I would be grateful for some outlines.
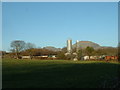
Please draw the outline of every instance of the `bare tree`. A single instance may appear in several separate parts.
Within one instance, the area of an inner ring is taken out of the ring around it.
[[[16,54],[16,58],[18,59],[19,58],[19,54],[23,49],[24,51],[25,46],[25,42],[20,40],[16,40],[11,42],[11,47],[14,49],[12,49]]]
[[[35,44],[31,43],[26,43],[25,48],[26,46],[26,51],[27,51],[31,59],[33,58],[34,50],[32,50],[36,47]]]
[[[36,47],[35,44],[31,43],[26,43],[25,48],[27,49],[31,49]]]

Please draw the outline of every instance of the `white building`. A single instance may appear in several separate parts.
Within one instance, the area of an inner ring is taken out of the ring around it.
[[[22,59],[30,59],[30,56],[22,56]]]
[[[90,59],[89,56],[84,56],[83,59],[85,60],[89,60]]]

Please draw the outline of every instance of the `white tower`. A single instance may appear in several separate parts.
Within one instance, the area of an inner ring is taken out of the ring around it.
[[[72,53],[72,40],[67,40],[67,53]]]
[[[78,46],[79,40],[77,40],[76,43],[76,52],[77,54],[79,49]]]

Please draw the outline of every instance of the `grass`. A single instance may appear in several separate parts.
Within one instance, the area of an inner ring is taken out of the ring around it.
[[[118,69],[120,65],[120,64],[116,62],[112,62],[94,61],[76,61],[58,60],[25,60],[7,59],[3,59],[2,63],[3,75],[2,79],[3,83],[3,88],[87,88],[97,88],[101,87],[103,88],[110,87],[114,87],[116,85],[118,78]]]

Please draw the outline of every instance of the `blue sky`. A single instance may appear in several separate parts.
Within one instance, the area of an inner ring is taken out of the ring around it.
[[[2,50],[2,3],[0,1],[0,50]]]
[[[84,2],[62,2],[57,2],[59,3],[51,2],[44,2],[46,3],[40,2],[35,2],[37,3],[30,2],[24,3],[26,2],[17,2],[19,3],[11,2],[2,3],[2,16],[3,44],[3,50],[9,50],[11,41],[16,40],[22,40],[26,42],[30,42],[35,44],[38,47],[52,46],[60,48],[66,46],[66,40],[70,38],[73,40],[73,44],[77,41],[75,40],[84,41],[92,41],[101,45],[102,46],[117,46],[118,42],[118,3],[116,2],[88,2],[82,3]]]

